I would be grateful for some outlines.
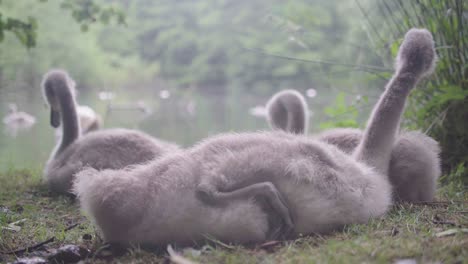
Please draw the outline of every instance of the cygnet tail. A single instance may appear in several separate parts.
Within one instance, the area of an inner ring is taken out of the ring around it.
[[[295,90],[284,90],[275,94],[267,103],[267,119],[270,125],[274,129],[279,129],[288,132],[298,134],[304,134],[307,132],[309,116],[308,115],[308,106],[303,96]]]

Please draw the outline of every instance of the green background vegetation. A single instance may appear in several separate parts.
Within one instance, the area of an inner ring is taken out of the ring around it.
[[[248,109],[257,105],[263,105],[272,94],[282,89],[293,88],[303,92],[311,88],[317,91],[317,97],[307,99],[312,113],[310,133],[333,127],[364,127],[366,118],[392,72],[394,57],[405,32],[412,27],[425,27],[433,33],[439,58],[435,74],[412,92],[403,123],[404,128],[422,130],[437,139],[442,146],[443,176],[439,198],[453,201],[444,208],[423,206],[396,208],[388,219],[363,227],[351,227],[343,234],[325,238],[306,238],[284,244],[274,254],[241,248],[215,250],[200,261],[233,263],[286,261],[308,263],[314,255],[317,262],[344,262],[349,257],[358,262],[376,261],[387,262],[403,257],[415,257],[420,260],[463,261],[467,246],[466,236],[460,234],[440,241],[433,236],[446,226],[432,223],[435,215],[452,220],[459,226],[466,226],[466,188],[468,181],[468,2],[461,0],[376,0],[335,0],[331,1],[311,0],[56,0],[0,0],[0,113],[6,113],[6,103],[15,101],[20,108],[35,115],[39,121],[33,130],[20,134],[16,139],[0,134],[0,206],[14,207],[19,203],[35,224],[24,229],[18,239],[2,232],[0,249],[7,250],[52,235],[60,236],[56,244],[79,240],[80,231],[67,236],[53,226],[67,226],[60,214],[69,215],[72,221],[82,219],[75,207],[68,213],[67,201],[48,197],[40,182],[40,171],[54,144],[53,131],[48,124],[47,115],[40,92],[40,79],[51,68],[65,68],[77,82],[80,103],[90,105],[103,116],[107,127],[123,126],[141,129],[155,136],[187,146],[209,135],[221,132],[269,129],[264,120],[250,116]],[[99,91],[110,91],[117,95],[111,104],[131,104],[142,100],[153,108],[155,114],[143,120],[138,113],[116,113],[109,111],[110,102],[99,101],[97,96]],[[37,212],[45,209],[34,202],[36,198],[54,208],[46,210],[61,212],[46,221]],[[14,214],[0,218],[2,226],[25,216]],[[380,231],[395,228],[402,231],[394,240]],[[144,263],[148,253],[133,251],[129,257],[140,257]],[[170,91],[171,98],[163,100],[159,92]],[[82,229],[91,232],[91,226],[85,223]],[[186,110],[189,105],[195,107],[195,113]],[[20,196],[11,190],[25,191]],[[45,221],[50,228],[37,224]]]
[[[318,91],[318,97],[310,103],[315,116],[312,121],[313,130],[339,126],[362,127],[365,116],[391,74],[393,59],[404,33],[411,27],[426,27],[434,34],[439,58],[436,74],[413,94],[406,116],[406,126],[412,129],[420,129],[435,137],[442,145],[445,172],[463,170],[466,179],[468,159],[467,98],[468,50],[467,3],[461,0],[375,1],[340,1],[212,0],[182,1],[160,0],[52,0],[24,1],[2,0],[0,4],[0,94],[8,99],[19,100],[27,97],[29,102],[39,101],[38,88],[41,77],[49,68],[66,68],[77,81],[84,94],[103,89],[118,90],[125,95],[138,90],[142,95],[163,89],[169,89],[181,97],[189,98],[199,96],[209,98],[217,96],[234,111],[236,102],[245,98],[256,98],[256,102],[264,101],[276,91],[286,88],[294,88],[303,91],[311,87]],[[203,116],[199,122],[205,128],[216,125],[219,120],[208,122],[209,116]],[[188,144],[199,138],[183,141]],[[5,97],[13,92],[15,96]],[[234,126],[227,129],[238,129]]]

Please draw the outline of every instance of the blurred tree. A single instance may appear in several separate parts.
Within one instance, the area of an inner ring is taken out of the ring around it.
[[[163,85],[178,92],[197,91],[204,95],[223,95],[233,104],[242,97],[260,97],[265,99],[279,89],[292,88],[302,91],[313,87],[319,95],[313,99],[312,111],[318,113],[334,102],[334,93],[340,91],[345,94],[342,101],[351,101],[362,95],[375,95],[380,90],[367,87],[382,87],[382,79],[388,76],[388,66],[384,67],[381,57],[367,40],[355,13],[358,11],[351,0],[343,1],[300,0],[296,1],[266,0],[195,0],[191,1],[153,0],[73,0],[25,1],[2,0],[2,15],[15,18],[36,18],[36,46],[28,50],[18,45],[14,34],[6,34],[0,48],[0,89],[10,89],[36,91],[41,75],[51,67],[66,68],[77,80],[80,88],[111,89],[122,87],[125,93],[143,87],[158,90]],[[98,23],[88,26],[99,19],[102,9],[94,6],[120,6],[126,13],[126,26]],[[329,110],[328,127],[337,116],[342,117],[341,124],[359,124],[339,112]],[[321,115],[317,113],[315,123],[321,122]],[[88,34],[79,34],[83,30],[88,30]]]
[[[240,0],[236,1],[220,0],[173,1],[169,0],[135,0],[122,2],[126,6],[129,30],[124,32],[118,28],[108,28],[103,31],[100,40],[103,49],[124,57],[136,54],[148,65],[157,65],[155,74],[179,87],[195,86],[204,91],[215,93],[226,93],[230,85],[240,87],[247,91],[270,94],[272,90],[290,87],[305,89],[311,86],[321,86],[325,89],[340,82],[343,78],[330,79],[327,73],[341,70],[345,76],[355,67],[342,63],[351,61],[356,54],[355,50],[344,48],[351,25],[348,16],[343,15],[347,10],[334,2],[312,1],[290,1],[264,0],[254,1]],[[274,55],[285,55],[292,58],[280,58]],[[313,60],[306,63],[300,60]]]
[[[92,0],[62,0],[60,4],[61,8],[70,12],[72,16],[81,26],[81,31],[87,31],[90,24],[99,21],[106,24],[110,22],[111,19],[115,18],[119,24],[125,24],[125,17],[123,12],[113,7],[103,7],[97,4]],[[4,16],[0,9],[0,42],[4,40],[4,35],[7,31],[13,33],[22,44],[28,48],[34,47],[36,45],[37,33],[37,18],[33,16],[24,17],[20,16],[14,17]],[[4,0],[0,0],[0,6],[4,5],[10,8],[17,3],[14,1]],[[49,0],[36,0],[39,2],[46,2]]]
[[[118,19],[120,24],[124,22],[124,18],[118,8],[110,3],[95,1],[82,0],[26,1],[2,0],[0,4],[1,12],[3,18],[7,17],[12,21],[28,18],[32,26],[18,24],[31,31],[24,32],[16,27],[7,29],[2,26],[2,42],[0,42],[0,89],[12,91],[19,94],[26,92],[30,98],[34,95],[41,77],[48,69],[60,67],[69,70],[78,81],[80,88],[84,88],[92,86],[102,86],[102,79],[107,79],[119,81],[119,78],[114,78],[117,74],[113,74],[107,58],[103,54],[96,40],[97,31],[108,23],[109,15],[114,19]],[[80,34],[85,30],[89,29],[89,34]],[[93,27],[88,27],[91,23],[95,23]],[[63,12],[67,9],[71,12]]]

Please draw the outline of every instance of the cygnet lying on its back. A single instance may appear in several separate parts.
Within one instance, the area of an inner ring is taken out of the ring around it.
[[[391,204],[391,187],[387,174],[392,150],[407,96],[422,77],[432,71],[435,59],[434,42],[428,30],[412,29],[406,35],[399,52],[396,72],[374,109],[362,139],[352,154],[348,154],[329,144],[309,137],[277,132],[227,134],[211,137],[192,147],[136,167],[122,170],[102,170],[86,169],[77,174],[74,188],[83,208],[102,232],[107,242],[164,245],[168,243],[189,244],[204,240],[208,236],[225,242],[242,243],[260,242],[281,237],[288,233],[295,237],[301,234],[326,233],[352,223],[366,223],[370,218],[384,216]]]
[[[101,130],[81,136],[76,107],[74,83],[65,71],[57,70],[52,70],[45,75],[42,85],[44,96],[51,109],[51,126],[56,127],[62,124],[63,136],[53,151],[45,167],[44,178],[53,192],[66,193],[70,191],[74,174],[86,166],[98,169],[119,169],[134,164],[144,163],[167,153],[178,150],[177,146],[153,138],[144,133],[138,131],[125,129],[117,129]]]
[[[437,142],[430,137],[418,131],[412,131],[408,132],[400,132],[397,136],[396,141],[392,151],[389,169],[389,177],[394,189],[394,197],[396,201],[413,202],[432,201],[435,195],[437,180],[441,176],[440,160],[439,156],[440,152],[440,148]],[[272,129],[280,129],[287,132],[296,133],[305,133],[304,127],[307,127],[307,119],[306,115],[308,108],[304,98],[299,92],[292,90],[284,90],[274,95],[268,102],[268,120]],[[358,129],[350,128],[338,128],[325,131],[314,136],[319,140],[323,141],[336,146],[343,151],[350,154],[355,150],[363,136],[363,131]]]

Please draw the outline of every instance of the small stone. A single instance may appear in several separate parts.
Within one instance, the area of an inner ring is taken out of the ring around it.
[[[183,255],[189,254],[193,257],[195,257],[195,258],[200,256],[202,252],[200,251],[202,250],[197,250],[193,248],[189,247],[190,248],[185,248],[183,251]]]
[[[11,209],[17,213],[22,213],[24,211],[24,207],[20,204],[17,204]]]
[[[9,208],[1,206],[0,207],[0,213],[5,214],[11,214],[12,212]]]

